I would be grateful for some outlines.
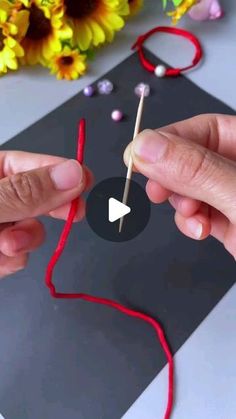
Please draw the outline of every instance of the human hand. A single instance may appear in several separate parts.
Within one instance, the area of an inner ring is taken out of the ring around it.
[[[236,117],[221,115],[202,115],[164,127],[154,131],[146,130],[139,134],[135,140],[127,148],[124,155],[126,165],[131,152],[133,158],[135,169],[148,178],[146,190],[151,202],[160,203],[168,199],[171,204],[175,209],[175,223],[183,234],[195,239],[203,239],[210,235],[222,242],[227,250],[236,258]]]
[[[42,215],[49,215],[56,218],[66,219],[68,213],[71,201],[80,195],[91,184],[92,176],[88,170],[80,165],[77,161],[64,159],[59,157],[14,151],[2,151],[0,154],[0,277],[4,277],[25,267],[29,253],[41,245],[45,237],[44,227],[35,217]],[[79,221],[84,215],[84,202],[80,197],[76,221]]]

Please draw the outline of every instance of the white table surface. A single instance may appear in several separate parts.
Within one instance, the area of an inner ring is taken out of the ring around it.
[[[176,403],[173,419],[236,419],[236,364],[235,360],[236,348],[236,286],[234,286],[189,338],[175,356],[176,366],[177,388]],[[5,142],[76,94],[86,85],[98,78],[131,54],[130,47],[134,39],[141,33],[156,25],[169,24],[169,20],[163,17],[159,0],[146,0],[146,7],[142,14],[133,20],[117,37],[115,43],[101,50],[90,67],[90,74],[76,82],[58,82],[42,68],[25,69],[0,79],[0,144]],[[204,64],[195,71],[189,73],[187,77],[208,92],[235,109],[236,103],[235,75],[236,71],[236,7],[235,0],[224,0],[226,15],[221,21],[214,22],[198,23],[185,18],[181,25],[197,34],[205,50]],[[123,417],[125,419],[162,419],[165,403],[167,379],[165,367]],[[172,65],[188,63],[193,49],[187,43],[181,51],[181,41],[165,36],[153,37],[146,45],[162,59]]]

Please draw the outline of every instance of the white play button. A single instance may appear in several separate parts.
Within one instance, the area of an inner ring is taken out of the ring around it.
[[[132,180],[130,181],[131,183],[128,202],[123,204],[123,196],[126,178],[120,177],[114,177],[103,180],[95,186],[88,196],[86,204],[86,217],[89,225],[95,234],[106,240],[114,242],[124,242],[133,239],[144,230],[149,220],[151,207],[150,202],[145,190],[139,184]],[[121,220],[125,222],[120,232],[120,224]]]
[[[131,208],[124,204],[118,200],[114,198],[109,198],[108,207],[108,218],[111,223],[116,221],[131,212]]]

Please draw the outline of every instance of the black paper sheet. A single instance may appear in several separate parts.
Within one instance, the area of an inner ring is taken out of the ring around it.
[[[59,237],[63,222],[44,218],[48,238],[44,245],[32,255],[26,270],[0,282],[0,412],[8,419],[119,419],[163,367],[166,361],[153,330],[145,324],[108,308],[79,301],[56,301],[50,297],[44,283],[45,268]],[[173,351],[176,352],[234,283],[236,271],[234,260],[213,238],[199,243],[185,237],[178,232],[173,220],[173,210],[165,204],[153,207],[150,222],[142,234],[132,241],[124,243],[113,243],[105,241],[94,234],[85,221],[74,226],[67,248],[56,270],[54,279],[59,290],[83,292],[114,299],[155,316],[162,323]],[[135,53],[105,76],[114,82],[116,89],[110,96],[96,96],[88,99],[81,93],[5,144],[1,149],[15,149],[71,157],[75,157],[77,123],[80,117],[87,117],[88,130],[85,161],[95,175],[96,181],[115,176],[125,176],[126,172],[122,157],[124,148],[132,137],[138,99],[134,94],[134,88],[139,81],[151,84],[152,93],[145,103],[142,128],[154,128],[198,114],[213,112],[234,114],[233,110],[203,91],[184,77],[173,79],[159,79],[143,70]],[[122,123],[114,123],[110,116],[112,109],[121,108],[128,115]],[[144,179],[137,175],[133,178],[144,185]],[[158,62],[157,58],[148,54],[152,62]]]

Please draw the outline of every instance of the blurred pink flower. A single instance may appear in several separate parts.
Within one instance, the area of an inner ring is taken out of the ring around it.
[[[198,2],[195,6],[193,6],[189,12],[189,14],[192,19],[201,21],[206,20],[214,20],[219,18],[223,16],[223,11],[219,0],[199,0],[199,4]]]

